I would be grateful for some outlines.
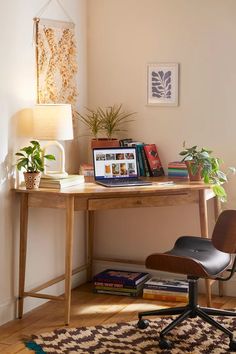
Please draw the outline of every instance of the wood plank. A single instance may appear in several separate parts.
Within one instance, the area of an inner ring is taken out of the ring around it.
[[[86,284],[72,291],[71,320],[70,327],[88,326],[109,323],[129,321],[137,320],[137,314],[139,311],[150,310],[161,308],[168,306],[179,306],[181,303],[173,303],[143,299],[141,297],[135,298],[131,297],[97,294],[93,294],[91,284]],[[63,302],[54,303],[50,301],[45,304],[25,315],[23,319],[12,321],[5,325],[0,327],[0,352],[4,354],[10,354],[19,353],[23,354],[30,353],[24,346],[22,339],[29,337],[33,334],[37,334],[52,331],[56,328],[64,327],[62,321],[64,310]],[[226,297],[212,296],[213,306],[217,308],[236,308],[236,298],[230,297]],[[199,295],[199,303],[205,306],[205,295]]]
[[[187,204],[196,203],[198,202],[198,197],[197,192],[190,193],[182,193],[169,195],[151,196],[146,197],[146,196],[135,197],[115,198],[91,199],[88,202],[88,210],[103,210],[112,209],[127,208],[154,207],[171,206]]]

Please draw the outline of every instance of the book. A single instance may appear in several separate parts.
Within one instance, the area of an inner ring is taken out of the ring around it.
[[[145,282],[145,279],[144,281],[137,285],[129,285],[129,284],[127,285],[120,283],[105,282],[101,282],[95,281],[94,284],[95,287],[100,286],[112,288],[117,289],[125,288],[128,289],[138,289],[138,287],[143,287],[143,286]]]
[[[78,185],[84,183],[84,176],[82,175],[69,175],[68,177],[60,179],[53,179],[45,178],[41,178],[39,187],[42,188],[47,188],[58,189],[73,186]]]
[[[140,176],[145,177],[146,173],[145,174],[145,169],[143,157],[142,152],[144,144],[142,143],[138,143],[136,144],[137,158],[139,166],[139,172]]]
[[[119,140],[120,146],[124,146],[122,147],[129,146],[127,145],[133,141],[132,138],[126,138]]]
[[[184,298],[188,298],[188,292],[180,292],[168,291],[156,289],[143,289],[143,293],[148,294],[153,294],[165,296],[179,296]]]
[[[94,290],[103,290],[111,292],[109,291],[115,291],[129,293],[136,293],[143,289],[143,287],[133,288],[127,288],[125,287],[121,288],[117,288],[106,286],[94,286]]]
[[[144,150],[144,144],[141,149],[141,151],[143,163],[145,175],[146,177],[150,177],[150,173],[148,165],[148,161]]]
[[[129,296],[133,296],[135,297],[140,295],[141,293],[141,291],[133,292],[125,292],[113,290],[106,290],[94,289],[94,292],[100,294],[107,294],[114,295]]]
[[[161,163],[158,153],[157,148],[155,144],[145,144],[144,146],[144,150],[146,155],[149,167],[150,175],[153,176],[163,176],[164,174],[164,170]]]
[[[81,164],[80,166],[79,173],[80,175],[89,176],[94,176],[94,168],[92,164]]]
[[[143,298],[146,299],[157,300],[161,301],[178,302],[187,302],[188,298],[186,297],[175,295],[169,295],[151,294],[143,293]]]
[[[94,276],[93,281],[96,282],[102,282],[118,284],[131,285],[136,286],[141,283],[148,279],[150,277],[149,273],[145,272],[141,272],[129,271],[121,270],[107,269],[103,271]]]
[[[184,178],[188,178],[188,172],[187,167],[185,162],[177,161],[173,161],[175,162],[169,162],[168,165],[168,175],[169,177]]]
[[[166,280],[153,277],[145,282],[144,287],[144,289],[146,289],[161,290],[177,292],[188,293],[188,282],[184,280],[176,279],[166,279]]]

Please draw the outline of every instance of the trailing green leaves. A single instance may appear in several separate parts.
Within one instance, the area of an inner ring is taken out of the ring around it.
[[[181,161],[191,161],[190,167],[193,175],[196,175],[200,168],[202,178],[205,184],[212,184],[212,188],[216,196],[218,196],[221,201],[225,202],[227,197],[226,193],[222,185],[227,181],[227,177],[225,173],[220,170],[220,165],[223,161],[217,157],[212,157],[212,151],[204,148],[199,149],[196,145],[190,148],[186,148],[184,142],[183,147],[185,149],[178,154],[183,157]],[[231,166],[230,170],[235,173],[235,168]]]
[[[30,141],[31,145],[21,148],[20,151],[14,155],[19,156],[19,157],[17,161],[17,165],[16,165],[18,170],[24,169],[27,172],[43,172],[44,170],[44,159],[51,160],[55,160],[55,156],[51,154],[43,155],[43,150],[42,150],[39,142],[34,140]]]

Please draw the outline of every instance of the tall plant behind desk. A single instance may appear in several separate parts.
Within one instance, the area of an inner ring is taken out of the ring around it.
[[[24,298],[28,296],[54,300],[59,301],[64,301],[65,305],[65,324],[69,324],[70,318],[71,288],[71,283],[72,275],[78,272],[86,269],[90,278],[92,272],[93,250],[94,220],[94,213],[99,210],[126,208],[173,206],[196,203],[199,207],[199,217],[202,237],[208,237],[207,200],[215,196],[208,185],[199,183],[179,182],[173,185],[161,186],[154,182],[152,186],[144,187],[118,188],[105,188],[92,183],[88,183],[58,191],[49,189],[29,190],[22,188],[16,189],[16,193],[20,195],[20,254],[19,277],[19,305],[18,314],[20,319],[23,315],[23,308]],[[29,207],[38,208],[45,208],[64,209],[66,214],[65,245],[65,274],[62,275],[26,292],[25,289],[25,279],[27,248],[28,218],[28,211]],[[74,211],[87,211],[88,217],[88,230],[87,234],[88,248],[87,262],[82,266],[72,271],[72,258],[74,226]],[[42,290],[62,280],[65,279],[65,294],[62,296],[56,296],[38,293]],[[211,298],[210,283],[207,281],[207,303],[211,304]],[[215,197],[215,215],[218,216],[219,212],[219,203]],[[122,259],[114,261],[124,262],[131,261]]]

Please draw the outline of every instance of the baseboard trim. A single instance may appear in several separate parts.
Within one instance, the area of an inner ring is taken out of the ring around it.
[[[5,302],[0,305],[0,326],[8,322],[17,318],[17,298],[12,298]],[[35,309],[50,300],[27,297],[24,301],[24,314]],[[49,287],[41,293],[49,293],[53,295],[62,295],[64,292],[64,280],[60,282]],[[72,289],[86,282],[86,271],[83,271],[72,276]]]

